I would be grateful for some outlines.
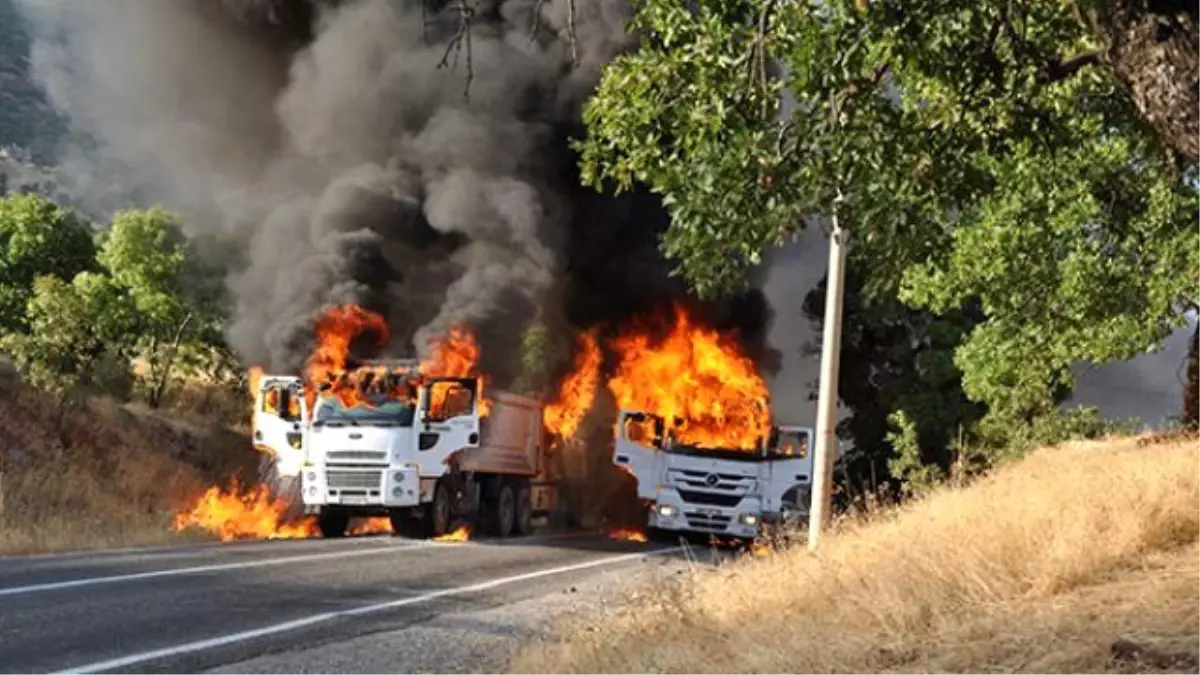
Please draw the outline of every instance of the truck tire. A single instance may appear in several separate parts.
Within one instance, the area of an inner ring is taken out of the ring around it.
[[[349,512],[324,509],[318,515],[317,520],[318,528],[321,533],[323,538],[331,539],[344,537],[349,523]]]
[[[433,500],[426,506],[425,519],[425,535],[431,538],[441,536],[449,533],[453,517],[452,507],[449,490],[439,479],[434,490]]]
[[[511,484],[507,481],[497,480],[494,496],[490,501],[488,512],[489,528],[491,534],[500,538],[506,538],[511,534],[516,516],[516,497]]]
[[[532,509],[531,488],[529,480],[524,478],[516,480],[516,496],[515,503],[514,532],[519,536],[526,536],[532,533]]]

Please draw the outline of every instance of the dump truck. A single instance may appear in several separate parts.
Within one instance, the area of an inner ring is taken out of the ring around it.
[[[472,378],[420,378],[410,381],[409,396],[378,397],[349,407],[337,395],[313,395],[300,377],[263,375],[256,397],[252,431],[255,445],[275,457],[275,471],[280,481],[294,481],[306,514],[315,515],[322,537],[343,537],[352,517],[389,516],[394,532],[429,537],[445,535],[461,520],[496,537],[530,534],[534,517],[549,513],[556,507],[557,485],[549,466],[541,400],[512,393],[489,390],[485,401],[480,398],[479,380]],[[401,371],[413,364],[392,361],[385,367]],[[379,368],[379,361],[362,366]]]
[[[695,447],[674,438],[661,417],[643,412],[623,410],[619,414],[612,462],[635,478],[638,497],[646,507],[646,525],[650,533],[704,534],[721,538],[752,540],[770,526],[799,524],[806,519],[811,500],[812,472],[812,428],[796,426],[773,426],[768,436],[761,439],[755,449]]]

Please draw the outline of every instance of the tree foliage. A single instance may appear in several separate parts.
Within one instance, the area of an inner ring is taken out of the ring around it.
[[[837,215],[850,234],[851,266],[864,272],[862,292],[873,299],[899,298],[910,307],[940,315],[971,309],[982,315],[955,350],[953,360],[969,398],[987,404],[992,429],[1026,423],[1050,412],[1071,385],[1067,367],[1079,360],[1098,362],[1131,356],[1162,340],[1197,302],[1195,281],[1200,267],[1195,166],[1159,138],[1125,83],[1097,55],[1097,36],[1071,5],[1047,0],[821,2],[645,0],[633,24],[641,36],[640,49],[611,63],[584,114],[589,134],[578,144],[585,181],[597,187],[611,180],[621,189],[639,181],[661,196],[673,219],[662,246],[699,294],[713,294],[741,284],[763,248],[781,242],[815,216]],[[795,102],[789,111],[776,104],[782,90]],[[771,62],[785,64],[786,71],[772,73]]]
[[[124,333],[120,349],[146,364],[147,372],[142,380],[146,400],[153,407],[160,406],[179,363],[196,366],[219,336],[219,291],[211,282],[218,276],[201,266],[183,233],[177,217],[155,206],[150,209],[133,209],[117,212],[98,252],[99,263],[107,271],[110,282],[127,299],[128,307],[100,319],[120,326]]]
[[[26,324],[26,304],[34,293],[34,280],[39,276],[53,276],[69,282],[77,273],[95,268],[95,248],[91,228],[73,213],[40,196],[29,194],[0,197],[0,333],[21,330]]]
[[[27,382],[64,400],[74,394],[108,390],[124,385],[128,364],[123,360],[118,346],[122,335],[110,332],[114,325],[98,320],[121,312],[123,298],[101,273],[83,272],[69,282],[54,276],[38,276],[28,306],[28,331],[9,334],[0,339],[0,346],[23,371]]]
[[[20,225],[20,236],[36,245],[15,245],[13,258],[25,266],[11,276],[11,297],[27,299],[19,314],[13,311],[23,329],[8,335],[0,346],[14,358],[32,385],[60,394],[106,388],[110,392],[128,377],[132,364],[138,364],[136,381],[143,397],[154,408],[162,404],[171,384],[181,373],[225,368],[227,352],[221,334],[223,311],[219,275],[204,267],[182,232],[177,217],[159,208],[118,211],[96,250],[88,237],[86,248],[70,237],[71,227],[83,228],[73,215],[36,196],[9,198],[25,208],[16,212],[37,215],[9,220]],[[95,256],[61,259],[64,250],[49,245],[64,240]],[[25,277],[36,277],[36,282],[24,287],[18,282]],[[68,275],[73,266],[89,270]]]

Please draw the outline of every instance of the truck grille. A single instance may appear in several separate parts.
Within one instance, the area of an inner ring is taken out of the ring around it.
[[[756,484],[756,478],[734,474],[711,473],[706,471],[686,470],[676,470],[671,473],[672,482],[681,489],[703,490],[709,492],[721,492],[741,495],[750,492]]]
[[[387,461],[387,455],[386,451],[355,450],[333,450],[328,452],[326,457],[328,461],[355,462],[378,462],[382,463]]]
[[[732,519],[732,515],[718,514],[686,513],[686,518],[690,527],[697,530],[713,532],[725,532]]]
[[[382,470],[342,470],[330,469],[327,473],[327,487],[334,489],[371,489],[376,490],[380,489],[382,478]]]
[[[683,500],[688,503],[728,507],[733,507],[742,501],[742,496],[737,494],[728,494],[685,490],[679,489],[678,493]]]

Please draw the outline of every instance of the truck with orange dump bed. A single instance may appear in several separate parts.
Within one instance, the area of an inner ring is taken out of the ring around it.
[[[313,392],[300,377],[263,375],[256,396],[253,429],[254,444],[277,457],[276,469],[280,480],[296,482],[305,513],[316,515],[319,529],[325,538],[343,536],[352,517],[388,516],[394,531],[433,537],[446,535],[459,519],[477,522],[487,533],[501,537],[529,534],[533,518],[556,508],[557,487],[547,460],[542,401],[519,394],[489,390],[484,401],[477,378],[403,376],[417,371],[416,362],[388,361],[382,369],[379,361],[359,366],[392,380],[350,400],[340,396]]]

